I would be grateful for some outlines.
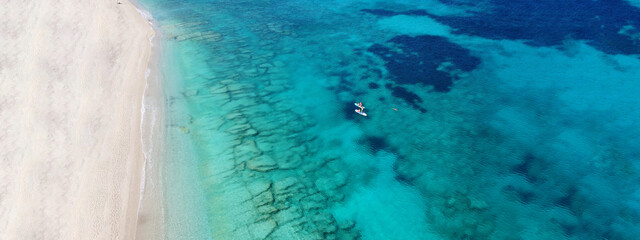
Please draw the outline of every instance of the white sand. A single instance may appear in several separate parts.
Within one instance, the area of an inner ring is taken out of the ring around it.
[[[154,31],[130,3],[117,4],[115,0],[22,1],[3,1],[0,14],[0,239],[131,239],[135,236],[141,176],[144,159],[141,149],[140,125],[141,121],[141,103],[150,51],[149,38]]]

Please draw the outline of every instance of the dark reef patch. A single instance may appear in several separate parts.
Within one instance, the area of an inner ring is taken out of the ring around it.
[[[387,142],[385,138],[380,137],[376,136],[365,136],[360,142],[360,144],[369,146],[374,153],[379,151],[382,150],[389,150],[390,146]]]
[[[398,15],[397,12],[389,10],[381,9],[361,9],[361,11],[367,13],[378,16],[393,16]]]
[[[413,180],[414,179],[410,179],[405,176],[401,174],[396,174],[396,177],[395,175],[394,179],[399,182],[407,185],[411,185],[411,184]]]
[[[435,91],[440,92],[448,92],[456,77],[447,72],[438,69],[444,63],[449,63],[453,68],[465,71],[470,71],[476,68],[480,63],[480,59],[471,55],[468,50],[456,44],[449,42],[446,38],[437,36],[425,35],[413,37],[404,35],[400,35],[393,38],[388,41],[393,46],[387,46],[379,44],[372,45],[368,50],[382,58],[385,62],[385,65],[390,74],[391,79],[400,84],[415,84],[419,83],[433,86]]]
[[[576,197],[577,189],[575,186],[571,186],[566,192],[566,195],[562,197],[555,202],[555,205],[564,207],[569,210],[574,211],[573,204],[574,198]]]
[[[356,117],[360,117],[355,111],[355,107],[352,102],[349,104],[345,104],[343,107],[343,113],[345,117],[345,119],[350,120],[356,121],[360,119]]]
[[[602,51],[611,54],[640,54],[640,40],[635,39],[627,34],[618,34],[624,26],[633,25],[636,29],[640,28],[640,9],[633,7],[625,1],[619,0],[562,0],[541,0],[537,1],[521,0],[489,0],[475,3],[492,6],[484,12],[478,12],[471,16],[444,16],[428,15],[438,21],[454,28],[456,33],[461,34],[475,35],[492,39],[527,40],[527,44],[535,46],[552,46],[561,45],[564,40],[569,39],[587,40],[589,44]]]
[[[528,181],[533,183],[538,181],[538,179],[535,175],[536,161],[536,157],[529,153],[524,156],[521,163],[514,166],[512,169],[513,172],[520,175],[525,177]]]
[[[392,90],[392,96],[403,99],[406,102],[412,106],[417,109],[422,113],[426,113],[428,111],[418,104],[423,102],[423,101],[418,95],[414,93],[409,91],[405,88],[401,87],[395,87],[387,85],[386,87],[391,90]]]
[[[378,89],[379,87],[379,85],[377,83],[371,82],[368,84],[368,88],[371,89]]]
[[[477,1],[461,0],[439,0],[439,2],[450,5],[463,6],[472,6],[475,4],[477,4]]]
[[[521,189],[519,189],[513,186],[510,185],[503,188],[503,192],[507,194],[516,198],[516,200],[522,203],[527,204],[534,200],[536,196],[533,192]]]
[[[377,16],[387,17],[399,15],[421,16],[429,15],[428,14],[425,10],[416,10],[400,11],[398,12],[389,10],[381,9],[361,9],[362,12],[368,13]]]

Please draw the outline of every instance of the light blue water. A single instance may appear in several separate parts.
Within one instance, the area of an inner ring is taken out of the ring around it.
[[[476,1],[275,1],[181,1],[147,0],[141,2],[153,15],[164,38],[165,60],[162,64],[167,102],[167,157],[163,173],[167,239],[640,239],[640,152],[636,146],[640,143],[640,10],[622,1]],[[356,100],[364,102],[367,118],[354,112]]]

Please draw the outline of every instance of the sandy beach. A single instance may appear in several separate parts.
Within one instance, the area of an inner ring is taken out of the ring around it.
[[[144,158],[141,146],[141,105],[151,46],[149,39],[153,34],[153,29],[128,0],[118,4],[116,0],[94,1],[85,0],[57,1],[10,1],[0,8],[0,132],[0,239],[133,239],[135,235],[140,195],[140,188]]]

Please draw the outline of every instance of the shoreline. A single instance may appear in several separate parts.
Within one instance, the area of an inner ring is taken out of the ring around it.
[[[140,138],[141,148],[144,158],[139,177],[139,193],[138,204],[135,215],[136,219],[135,228],[132,232],[133,239],[163,239],[163,233],[162,183],[159,169],[161,168],[162,154],[164,149],[162,144],[164,119],[163,114],[163,110],[164,98],[162,94],[161,80],[159,76],[158,68],[159,56],[161,52],[159,33],[155,27],[151,13],[134,0],[128,0],[129,2],[152,29],[153,33],[148,39],[150,45],[149,50],[149,55],[145,72],[145,86],[142,94],[140,108]],[[149,219],[157,220],[149,224]],[[150,182],[150,186],[146,185]]]
[[[0,179],[9,179],[0,186],[0,239],[132,239],[136,236],[145,162],[143,147],[143,99],[146,84],[145,75],[150,62],[151,48],[150,38],[155,33],[133,3],[125,1],[117,5],[115,1],[71,1],[62,3],[36,2],[11,2],[2,10],[1,31],[6,38],[0,39],[0,66],[4,66],[0,76],[4,80],[0,92],[0,120],[5,123],[0,132],[0,150],[5,160],[0,167]]]
[[[154,31],[155,35],[150,39],[151,45],[151,56],[147,70],[146,81],[146,85],[143,96],[141,111],[143,115],[141,121],[142,143],[143,151],[145,155],[145,163],[142,170],[142,176],[140,184],[140,201],[137,214],[137,227],[135,235],[135,239],[164,239],[164,224],[163,187],[161,175],[165,152],[165,115],[164,107],[166,100],[163,93],[163,79],[159,70],[163,53],[161,33],[156,27],[152,15],[138,3],[134,1],[133,3],[144,18],[148,20]]]

